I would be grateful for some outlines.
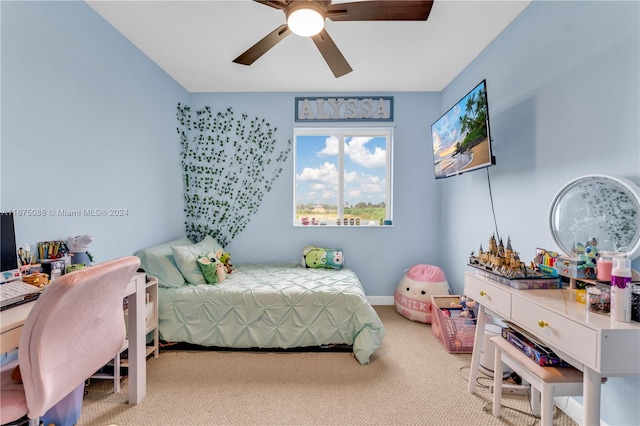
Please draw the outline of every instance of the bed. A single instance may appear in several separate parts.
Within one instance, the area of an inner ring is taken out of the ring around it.
[[[355,272],[348,268],[309,268],[297,263],[283,264],[250,264],[236,265],[234,273],[228,274],[223,282],[212,285],[202,281],[198,267],[192,265],[199,253],[221,250],[219,246],[210,236],[196,245],[184,238],[136,252],[142,267],[150,275],[157,277],[159,283],[158,304],[159,333],[161,341],[182,342],[204,346],[228,348],[278,348],[283,349],[350,345],[358,362],[367,364],[372,354],[381,343],[385,334],[384,326],[376,312],[368,302],[363,288]]]

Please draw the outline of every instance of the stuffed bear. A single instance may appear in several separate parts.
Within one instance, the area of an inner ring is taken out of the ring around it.
[[[88,267],[93,261],[93,257],[88,250],[89,245],[93,240],[93,236],[88,234],[80,235],[74,237],[70,236],[68,240],[67,244],[69,251],[73,257],[72,262],[74,264],[83,264]]]

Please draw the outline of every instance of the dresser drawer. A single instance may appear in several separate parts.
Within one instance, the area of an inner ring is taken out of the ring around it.
[[[467,296],[478,302],[487,309],[509,319],[511,312],[511,294],[507,289],[501,288],[501,284],[497,283],[490,283],[487,279],[471,275],[466,275],[464,291]]]
[[[543,307],[521,297],[514,293],[512,300],[512,317],[513,321],[544,342],[565,352],[570,353],[579,361],[590,367],[595,369],[597,365],[597,335],[596,331],[565,316],[559,315]]]

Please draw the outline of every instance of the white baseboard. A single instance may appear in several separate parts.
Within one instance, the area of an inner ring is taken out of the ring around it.
[[[394,305],[394,297],[392,296],[368,296],[367,298],[370,304],[373,305]]]
[[[583,404],[574,398],[564,396],[566,397],[554,397],[554,404],[562,411],[574,421],[578,424],[583,425]],[[600,426],[609,426],[605,422],[600,419]]]

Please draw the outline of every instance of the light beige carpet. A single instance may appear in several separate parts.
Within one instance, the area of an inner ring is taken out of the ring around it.
[[[127,405],[127,380],[122,381],[121,393],[114,393],[112,381],[93,380],[87,388],[79,425],[275,425],[532,425],[540,422],[531,416],[528,399],[523,396],[506,396],[503,400],[503,409],[501,418],[492,417],[490,404],[492,396],[487,388],[480,388],[474,396],[467,392],[467,379],[471,354],[449,354],[433,336],[429,325],[412,322],[397,314],[393,306],[375,306],[388,332],[382,345],[374,354],[369,365],[361,366],[350,353],[321,353],[202,351],[163,351],[158,359],[150,358],[147,362],[147,396],[138,406]],[[556,410],[554,425],[576,425],[573,421],[560,410]],[[480,384],[489,384],[491,379],[485,378]]]

